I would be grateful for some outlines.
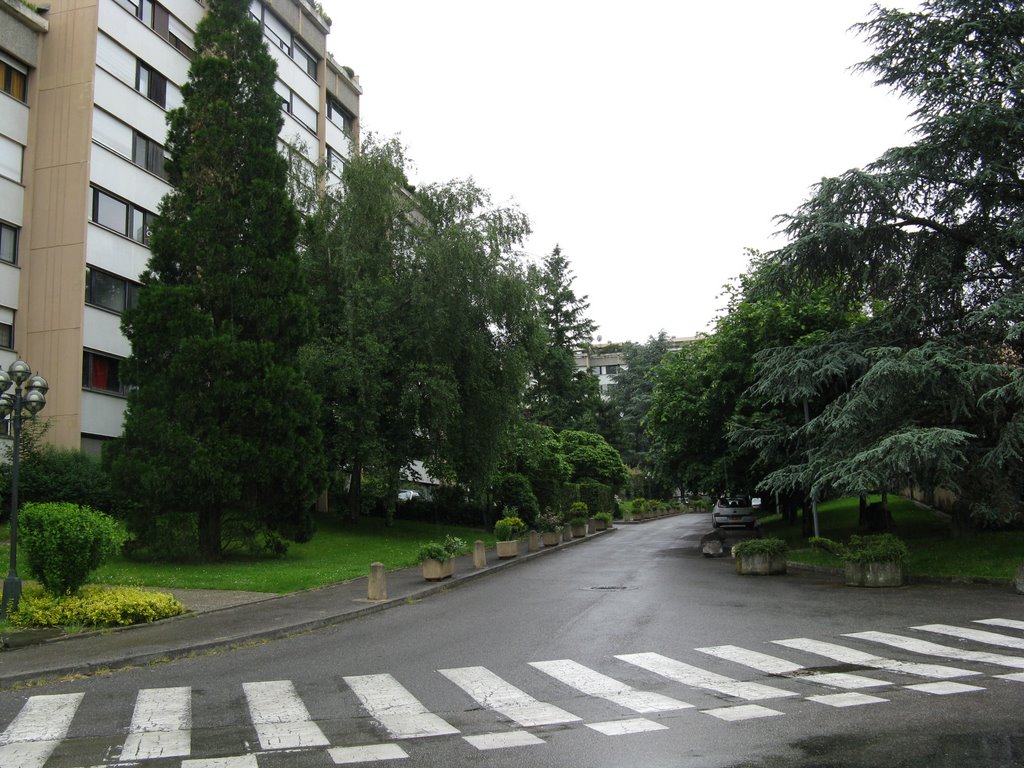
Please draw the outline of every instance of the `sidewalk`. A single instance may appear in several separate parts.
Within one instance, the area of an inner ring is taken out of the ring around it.
[[[520,542],[520,554],[512,559],[498,560],[493,550],[488,550],[488,566],[475,570],[471,553],[456,558],[455,577],[441,582],[424,582],[419,566],[387,572],[387,600],[375,602],[367,600],[367,577],[283,596],[260,593],[228,593],[220,595],[204,591],[180,592],[193,613],[151,624],[67,636],[0,652],[0,689],[20,684],[139,665],[224,649],[333,625],[445,591],[505,568],[519,566],[537,557],[553,555],[570,547],[616,532],[614,528],[528,553],[527,541]]]

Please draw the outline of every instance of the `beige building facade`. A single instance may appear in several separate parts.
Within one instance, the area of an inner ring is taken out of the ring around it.
[[[51,383],[44,414],[49,422],[48,442],[96,452],[104,440],[120,435],[126,399],[118,368],[131,349],[120,329],[120,313],[135,302],[139,277],[149,260],[148,233],[168,186],[163,169],[167,111],[181,104],[180,86],[187,80],[195,27],[206,11],[199,0],[54,0],[47,11],[34,12],[16,0],[0,0],[0,55],[6,86],[0,94],[0,363],[5,367],[19,355]],[[277,89],[284,117],[280,148],[313,163],[326,159],[334,181],[358,144],[360,85],[352,70],[338,65],[327,49],[330,21],[308,0],[252,0],[249,13],[261,24],[268,47],[278,64]]]

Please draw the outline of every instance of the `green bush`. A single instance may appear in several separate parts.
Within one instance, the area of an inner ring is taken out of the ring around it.
[[[462,553],[467,547],[466,542],[462,539],[448,534],[442,542],[433,541],[422,544],[418,552],[418,559],[421,563],[426,560],[433,559],[444,562]]]
[[[516,511],[519,517],[528,525],[534,521],[539,513],[539,505],[528,478],[522,474],[508,473],[499,476],[493,487],[494,500],[500,508],[508,507]]]
[[[609,526],[613,521],[613,514],[610,512],[599,512],[594,515],[595,520],[603,521]]]
[[[22,458],[19,470],[18,494],[20,503],[37,502],[65,502],[107,510],[114,510],[113,495],[109,478],[97,459],[78,450],[43,446]],[[0,494],[4,515],[9,506],[10,465],[5,464],[0,467]]]
[[[759,555],[768,557],[772,557],[786,554],[788,547],[784,539],[768,537],[766,538],[752,538],[741,541],[732,547],[732,553],[737,557]]]
[[[118,551],[128,536],[123,527],[111,517],[89,507],[66,503],[46,503],[42,504],[28,504],[20,511],[20,537],[28,557],[28,571],[52,596],[77,592],[86,581],[90,573]]]
[[[20,600],[18,610],[10,616],[10,623],[23,627],[53,627],[75,625],[98,627],[122,626],[150,622],[182,614],[186,608],[171,595],[126,587],[106,587],[93,586],[83,588],[79,595],[50,595],[39,589],[28,589]]]
[[[549,508],[546,508],[544,512],[537,517],[536,524],[537,529],[541,532],[554,532],[560,529],[563,524],[562,518]]]
[[[614,491],[612,487],[595,481],[580,481],[579,488],[580,500],[586,503],[591,512],[613,512],[615,505]]]
[[[526,525],[520,517],[512,516],[506,516],[496,522],[494,529],[496,540],[501,541],[511,541],[519,538],[526,530]]]
[[[883,534],[866,536],[852,535],[846,545],[826,538],[818,537],[811,538],[809,542],[813,547],[827,551],[839,557],[845,562],[865,563],[880,562],[903,563],[909,555],[909,551],[904,542],[892,534]]]

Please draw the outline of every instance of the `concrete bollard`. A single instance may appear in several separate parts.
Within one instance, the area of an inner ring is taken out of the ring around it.
[[[373,601],[387,600],[386,577],[385,568],[383,564],[379,562],[375,562],[370,565],[370,569],[368,585],[368,600]]]
[[[595,518],[589,517],[587,524],[587,531],[588,535],[594,535],[597,531],[597,522]]]
[[[528,546],[528,552],[534,552],[539,550],[541,545],[540,540],[540,536],[538,532],[534,530],[529,531]]]
[[[473,561],[474,567],[478,569],[485,568],[487,566],[485,544],[482,540],[477,540],[474,542]]]
[[[567,542],[572,540],[573,538],[572,526],[568,523],[563,526],[562,534],[562,538],[563,542]]]
[[[1019,568],[1016,575],[1015,582],[1015,587],[1016,591],[1020,594],[1024,594],[1024,563]]]

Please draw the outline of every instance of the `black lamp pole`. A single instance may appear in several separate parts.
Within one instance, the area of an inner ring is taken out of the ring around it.
[[[22,582],[17,573],[18,484],[20,457],[20,437],[23,418],[35,416],[46,405],[45,395],[48,390],[46,379],[38,375],[31,375],[31,368],[25,361],[18,359],[8,367],[7,371],[0,370],[0,420],[9,415],[11,421],[13,440],[13,451],[11,468],[10,509],[10,569],[3,586],[2,602],[0,602],[0,620],[6,620],[9,613],[17,610],[22,591]],[[13,387],[13,392],[7,392]]]

